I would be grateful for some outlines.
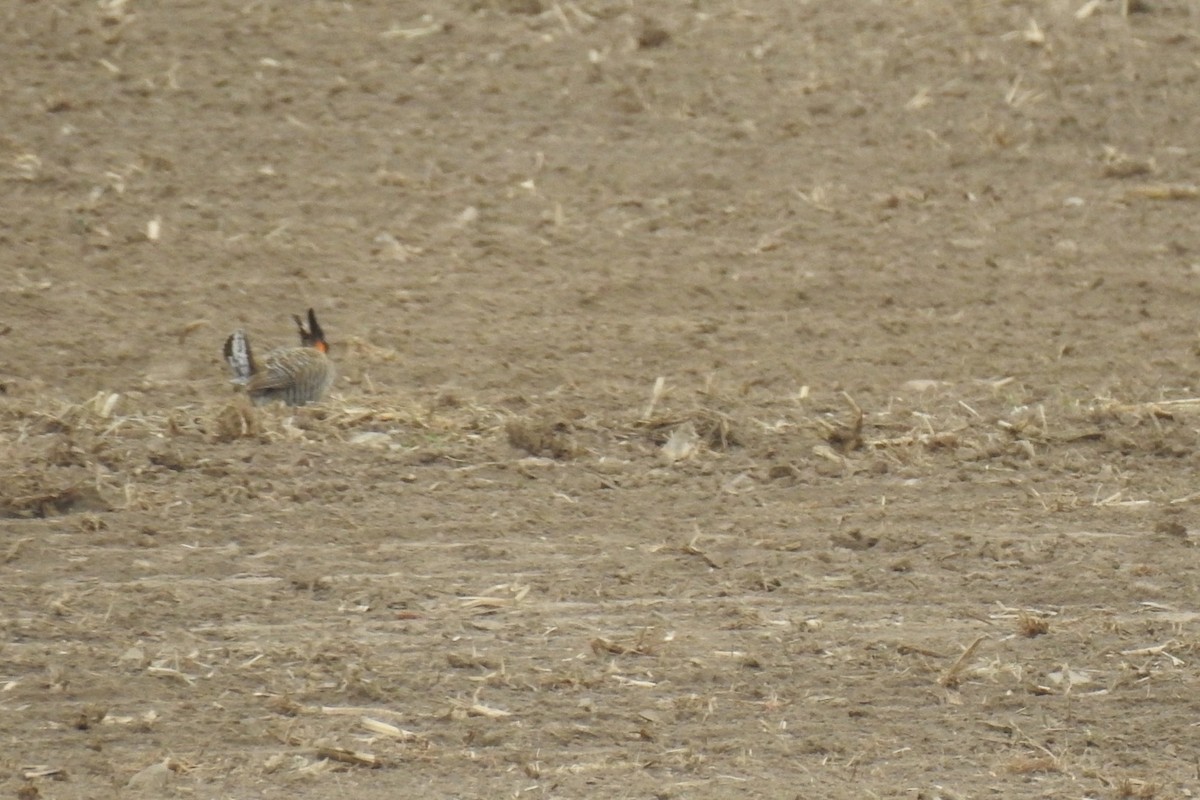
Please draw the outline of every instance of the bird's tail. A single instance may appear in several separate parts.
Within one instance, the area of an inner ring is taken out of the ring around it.
[[[254,359],[249,340],[244,331],[239,329],[229,336],[224,345],[224,357],[232,372],[232,382],[241,385],[247,384],[256,371]]]

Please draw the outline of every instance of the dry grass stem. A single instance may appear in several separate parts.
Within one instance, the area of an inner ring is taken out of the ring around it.
[[[373,754],[339,747],[324,746],[315,748],[317,757],[346,764],[374,769],[382,767],[383,763],[381,759]]]
[[[956,688],[961,681],[961,675],[967,663],[984,640],[988,640],[989,636],[981,635],[971,642],[954,663],[939,677],[938,682],[941,686],[948,688]]]

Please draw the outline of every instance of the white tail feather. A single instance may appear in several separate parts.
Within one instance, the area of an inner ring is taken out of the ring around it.
[[[233,375],[232,382],[241,385],[248,383],[254,372],[253,358],[248,339],[243,330],[237,330],[227,338],[224,349],[224,355]]]

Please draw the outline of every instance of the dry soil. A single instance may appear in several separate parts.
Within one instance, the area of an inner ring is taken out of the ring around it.
[[[11,0],[0,14],[0,629],[0,796],[263,798],[1179,798],[1200,794],[1200,400],[1196,307],[1200,296],[1200,4],[1192,0],[859,0],[461,0],[442,2]],[[320,406],[251,408],[229,383],[219,351],[228,331],[243,326],[261,349],[295,340],[290,316],[312,306],[321,315],[341,377]]]

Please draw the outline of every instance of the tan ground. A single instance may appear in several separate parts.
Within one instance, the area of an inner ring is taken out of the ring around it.
[[[452,798],[1178,798],[1200,793],[1200,581],[1193,529],[1200,513],[1198,388],[1200,3],[1174,0],[1115,2],[471,0],[442,2],[11,2],[0,25],[0,254],[0,623],[0,797]],[[248,408],[231,392],[218,352],[225,334],[243,325],[262,347],[294,340],[290,315],[314,305],[343,372],[328,402],[312,409]]]

